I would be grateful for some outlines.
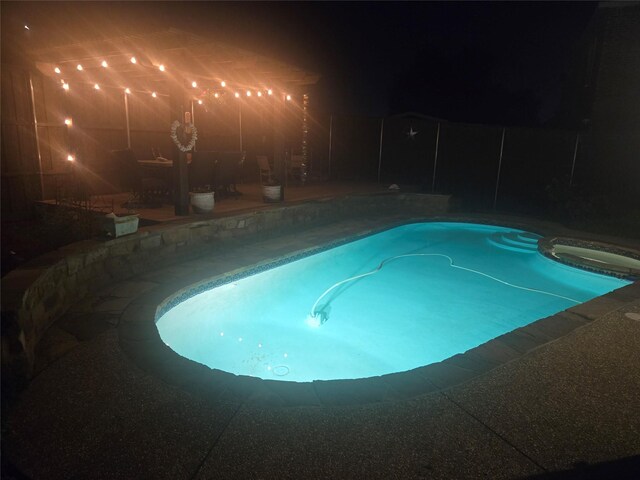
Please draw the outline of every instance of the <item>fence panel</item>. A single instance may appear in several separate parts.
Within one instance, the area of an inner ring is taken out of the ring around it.
[[[2,110],[1,114],[2,122],[1,162],[2,176],[2,213],[5,218],[24,215],[30,211],[32,202],[41,197],[40,171],[37,153],[28,72],[18,68],[13,68],[3,65],[1,97]]]
[[[382,151],[381,178],[384,183],[405,183],[414,184],[419,183],[425,191],[431,191],[434,163],[435,147],[438,123],[424,118],[405,116],[400,117],[390,117],[385,119]]]
[[[379,152],[379,139],[380,119],[371,117],[333,116],[331,170],[331,178],[339,180],[367,180],[372,181],[377,179],[377,168]]]
[[[441,126],[438,171],[436,178],[436,191],[443,193],[450,193],[459,198],[463,207],[468,209],[475,210],[487,209],[492,207],[498,168],[502,132],[502,128],[477,125],[456,124],[446,123]]]
[[[568,131],[524,128],[507,128],[506,132],[502,166],[497,207],[515,212],[532,214],[544,211],[554,190],[558,188],[569,188],[569,180],[575,144],[576,134]]]
[[[328,179],[330,171],[329,158],[329,152],[331,116],[328,114],[311,111],[309,118],[309,133],[308,142],[310,151],[309,158],[311,179]]]

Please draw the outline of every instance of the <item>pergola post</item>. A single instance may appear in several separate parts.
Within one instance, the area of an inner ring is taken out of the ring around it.
[[[43,177],[42,160],[38,128],[38,124],[34,91],[32,76],[29,71],[28,79],[29,85],[29,89],[34,129],[34,135],[38,167],[38,174],[40,193],[40,200],[45,198],[44,182]]]
[[[281,196],[280,200],[284,201],[284,194],[285,176],[286,172],[285,167],[285,134],[284,129],[285,123],[286,101],[284,97],[277,97],[274,99],[273,110],[273,124],[274,146],[274,175],[281,183]]]
[[[238,101],[238,117],[239,137],[239,149],[242,153],[243,149],[243,145],[242,124],[242,108],[241,103],[242,102]]]
[[[173,164],[175,183],[174,213],[178,216],[184,216],[189,215],[189,193],[188,170],[186,155],[174,146],[173,151]],[[184,122],[184,92],[180,89],[174,88],[170,97],[170,106],[171,118]]]
[[[128,100],[128,95],[125,90],[123,92],[125,112],[126,129],[127,143],[127,148],[131,150],[131,146],[130,123],[129,109]]]

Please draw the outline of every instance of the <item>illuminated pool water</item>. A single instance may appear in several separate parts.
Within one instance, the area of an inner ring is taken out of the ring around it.
[[[157,321],[157,327],[164,342],[179,354],[208,366],[236,374],[291,381],[306,381],[368,377],[407,370],[445,359],[474,347],[502,334],[630,283],[626,281],[564,266],[537,253],[537,236],[523,231],[493,226],[458,223],[421,223],[405,225],[374,235],[219,286],[193,296],[165,312]]]

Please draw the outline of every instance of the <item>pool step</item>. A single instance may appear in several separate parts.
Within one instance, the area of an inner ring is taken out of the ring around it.
[[[538,240],[542,238],[542,236],[533,233],[527,232],[517,232],[517,238],[523,241],[524,242],[531,243],[537,245],[538,241]]]
[[[537,252],[537,242],[540,236],[526,232],[497,232],[488,237],[488,241],[492,244],[501,248],[508,250],[526,253],[533,253]]]

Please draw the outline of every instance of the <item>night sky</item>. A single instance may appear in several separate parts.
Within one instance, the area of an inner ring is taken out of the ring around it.
[[[410,111],[456,121],[502,124],[542,125],[554,119],[560,104],[562,87],[581,35],[597,7],[596,2],[451,2],[269,3],[238,2],[226,3],[197,2],[53,3],[21,5],[2,2],[3,42],[9,24],[30,23],[31,42],[47,39],[81,40],[98,32],[115,35],[134,31],[141,32],[172,26],[274,57],[320,73],[323,79],[310,90],[314,108],[328,113],[373,115],[378,116]]]

